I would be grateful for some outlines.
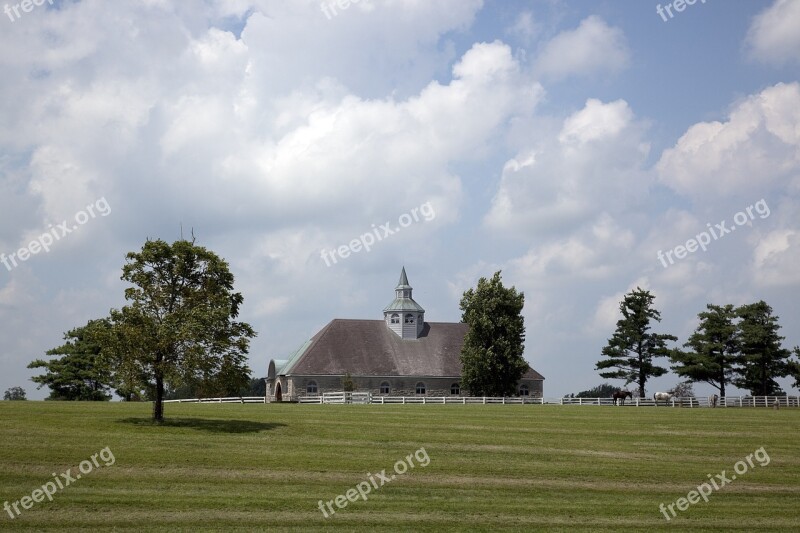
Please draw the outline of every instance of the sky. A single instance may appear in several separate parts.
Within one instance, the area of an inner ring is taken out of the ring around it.
[[[227,260],[244,300],[240,317],[258,331],[248,357],[254,377],[264,377],[271,358],[282,360],[333,318],[381,319],[403,267],[429,322],[459,322],[461,294],[495,272],[525,295],[525,359],[543,375],[546,398],[579,392],[604,382],[594,367],[617,323],[622,295],[639,286],[652,292],[662,319],[653,329],[687,341],[707,303],[743,305],[764,299],[779,317],[786,349],[800,344],[800,0],[698,0],[692,4],[627,0],[367,0],[45,1],[40,5],[3,4],[0,26],[0,390],[22,385],[32,400],[46,397],[48,389],[37,390],[26,364],[63,342],[64,333],[125,304],[121,271],[127,253],[139,250],[148,239],[177,240],[189,236]],[[648,393],[673,387],[680,379],[673,372],[647,383]],[[712,394],[711,387],[697,384],[695,393]]]

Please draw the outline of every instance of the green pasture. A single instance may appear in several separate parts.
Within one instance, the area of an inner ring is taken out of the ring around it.
[[[728,408],[707,409],[512,405],[399,405],[167,404],[165,424],[151,424],[149,403],[0,402],[0,504],[17,502],[70,468],[74,477],[81,463],[108,446],[115,464],[97,467],[54,494],[52,502],[35,503],[13,519],[0,509],[0,530],[39,531],[277,531],[333,530],[350,531],[797,531],[800,526],[800,409]],[[770,460],[765,467],[758,463],[703,500],[667,521],[658,507],[673,503],[722,470],[730,478],[736,463],[763,447]],[[394,464],[423,447],[430,461],[426,467],[419,465],[368,494],[325,518],[317,502],[334,500],[378,472],[394,473]]]

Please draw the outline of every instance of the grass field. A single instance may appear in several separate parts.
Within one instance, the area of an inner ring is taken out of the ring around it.
[[[0,402],[0,501],[17,502],[70,468],[74,477],[81,463],[108,446],[115,464],[107,467],[101,459],[93,471],[55,493],[52,502],[35,503],[12,520],[7,511],[0,515],[0,530],[262,531],[275,530],[510,531],[534,530],[651,531],[797,531],[800,520],[800,410],[637,408],[559,406],[361,405],[166,405],[167,422],[159,427],[149,423],[150,404],[46,402]],[[730,479],[736,463],[763,446],[770,464],[757,463],[722,488],[667,521],[658,506],[672,503],[723,470]],[[412,456],[415,467],[335,513],[326,519],[317,502],[333,500],[383,470],[394,475],[394,463],[423,448],[429,459],[427,467]]]

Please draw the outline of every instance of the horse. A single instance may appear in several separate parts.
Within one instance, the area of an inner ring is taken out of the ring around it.
[[[658,401],[663,400],[664,400],[666,406],[666,402],[673,398],[673,395],[669,393],[663,392],[656,392],[653,397],[654,399],[655,405],[658,406]]]
[[[716,407],[719,399],[719,396],[716,394],[713,395],[709,397],[709,402],[711,407],[714,408]]]
[[[614,405],[618,405],[617,400],[621,400],[623,407],[626,398],[632,397],[632,392],[625,390],[627,391],[617,391],[612,394],[612,397]]]

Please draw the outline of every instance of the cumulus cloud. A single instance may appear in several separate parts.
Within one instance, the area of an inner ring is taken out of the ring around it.
[[[789,229],[779,229],[766,234],[759,242],[753,253],[753,278],[757,284],[765,286],[794,286],[800,283],[800,271],[797,267],[800,262],[800,231]]]
[[[696,199],[716,195],[727,197],[739,195],[756,196],[771,190],[797,189],[800,184],[800,82],[777,84],[747,98],[735,105],[725,121],[703,122],[690,126],[673,147],[664,151],[656,167],[660,181],[678,192]]]
[[[630,54],[625,37],[621,29],[610,26],[600,17],[593,15],[583,20],[578,28],[561,32],[545,45],[536,62],[537,73],[547,78],[558,80],[572,76],[582,76],[605,72],[616,72],[623,69],[629,64]]]
[[[540,142],[527,148],[505,164],[499,186],[485,219],[488,227],[516,233],[539,234],[547,232],[563,233],[592,220],[603,211],[614,213],[624,209],[630,202],[635,202],[647,189],[648,182],[644,170],[644,165],[650,146],[643,138],[644,126],[638,122],[628,104],[622,100],[606,103],[590,98],[583,108],[564,119],[559,130],[550,131]]]
[[[765,63],[778,66],[788,63],[800,63],[800,3],[795,0],[776,0],[773,4],[755,17],[747,33],[746,44],[750,57]]]

